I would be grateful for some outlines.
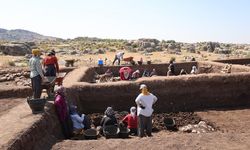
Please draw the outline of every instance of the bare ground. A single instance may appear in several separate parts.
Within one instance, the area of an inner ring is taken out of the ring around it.
[[[8,113],[9,110],[14,107],[25,101],[25,99],[18,98],[12,99],[14,98],[10,98],[6,99],[0,99],[0,116],[4,114]]]
[[[62,149],[70,149],[74,150],[81,149],[103,149],[101,150],[116,149],[152,149],[162,150],[169,149],[188,149],[192,150],[197,149],[212,149],[210,150],[219,149],[226,149],[230,150],[241,149],[246,149],[246,150],[250,148],[250,129],[249,131],[250,123],[250,109],[243,109],[239,110],[229,110],[197,112],[198,115],[204,120],[209,120],[216,123],[216,124],[220,129],[220,131],[209,133],[196,134],[194,133],[168,132],[162,131],[154,134],[152,138],[143,138],[133,137],[130,139],[104,139],[100,140],[84,141],[77,141],[67,140],[60,142],[53,146],[53,150]]]

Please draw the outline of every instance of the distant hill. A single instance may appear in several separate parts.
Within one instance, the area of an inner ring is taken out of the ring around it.
[[[55,40],[59,38],[54,37],[46,36],[33,32],[26,30],[20,29],[8,30],[0,28],[0,40],[13,41],[34,41],[51,40]]]

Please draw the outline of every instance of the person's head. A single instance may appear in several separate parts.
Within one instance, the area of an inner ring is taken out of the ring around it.
[[[41,55],[41,51],[38,49],[32,49],[32,54],[35,56],[40,56]]]
[[[73,105],[70,105],[70,109],[69,107],[70,111],[69,109],[70,113],[71,114],[77,114],[77,106]]]
[[[55,50],[52,49],[51,52],[51,53],[54,57],[56,53]]]
[[[134,106],[130,108],[130,113],[136,113],[136,106],[135,108]]]
[[[104,113],[106,116],[114,116],[115,114],[115,113],[112,107],[107,107],[107,108]]]
[[[143,95],[148,95],[149,91],[148,93],[148,89],[146,85],[145,84],[141,84],[140,87],[140,89]]]
[[[62,95],[64,95],[65,91],[65,88],[62,86],[58,86],[55,90],[56,93]]]

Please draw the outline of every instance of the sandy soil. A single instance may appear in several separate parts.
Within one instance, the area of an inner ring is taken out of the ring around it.
[[[105,140],[79,141],[65,140],[54,145],[52,149],[56,150],[59,149],[70,149],[74,150],[81,149],[100,149],[104,150],[113,149],[148,149],[158,149],[156,150],[174,149],[178,150],[185,149],[192,150],[196,149],[203,150],[210,149],[208,150],[221,149],[233,150],[238,149],[243,149],[247,150],[250,146],[250,133],[249,129],[250,125],[250,109],[241,109],[243,110],[215,111],[197,112],[197,114],[205,120],[209,120],[216,123],[216,125],[222,130],[217,132],[196,134],[194,133],[166,132],[162,131],[154,134],[152,138],[142,138],[134,137],[130,139],[111,139]]]
[[[151,55],[147,56],[143,55],[139,52],[135,53],[127,52],[125,52],[124,58],[132,56],[132,58],[133,56],[135,61],[139,61],[141,57],[145,61],[150,60],[154,63],[165,63],[169,62],[170,58],[175,57],[177,62],[182,62],[186,59],[183,57],[194,57],[199,61],[209,60],[222,59],[222,58],[227,59],[226,55],[223,55],[205,52],[201,52],[201,54],[191,53],[190,53],[183,51],[181,55],[173,54],[169,54],[165,52],[155,52],[149,53],[153,55]],[[114,58],[114,56],[116,52],[107,52],[109,53],[95,55],[85,54],[81,56],[73,55],[65,55],[57,54],[58,59],[60,65],[64,65],[66,59],[77,59],[80,60],[74,64],[76,65],[81,65],[92,66],[97,64],[97,60],[100,58],[104,59],[107,58],[107,65],[111,64]],[[0,58],[0,67],[8,67],[8,62],[13,61],[23,58],[20,56],[7,56],[1,55]],[[90,57],[91,59],[93,61],[90,61]],[[230,56],[230,58],[232,57],[234,56]],[[124,63],[126,62],[121,62]]]
[[[6,99],[0,99],[0,116],[4,114],[8,113],[9,110],[14,107],[20,104],[20,103],[24,103],[25,101],[24,99],[18,98],[16,99],[10,98]]]

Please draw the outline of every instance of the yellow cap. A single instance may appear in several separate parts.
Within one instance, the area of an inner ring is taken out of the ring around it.
[[[38,49],[32,49],[32,54],[37,55],[41,54],[41,51]]]

